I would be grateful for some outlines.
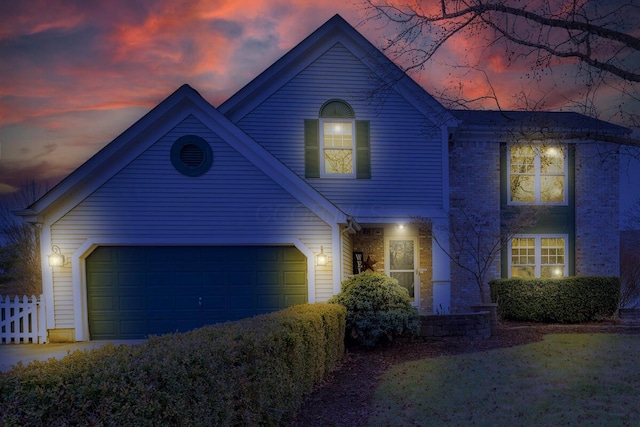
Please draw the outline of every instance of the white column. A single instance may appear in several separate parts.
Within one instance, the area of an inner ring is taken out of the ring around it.
[[[333,268],[333,294],[335,295],[341,292],[342,270],[342,236],[339,224],[334,224],[332,227],[332,246],[331,250],[332,254],[331,261]]]
[[[432,278],[433,290],[433,313],[446,314],[450,313],[451,305],[451,261],[447,254],[449,251],[449,223],[448,218],[433,219],[432,230],[433,235],[432,240],[432,266],[433,274]]]
[[[54,292],[54,285],[53,270],[48,264],[48,256],[51,252],[52,244],[50,225],[50,223],[45,223],[42,228],[40,238],[41,263],[42,283],[45,307],[46,325],[46,329],[55,329],[55,323],[54,308],[55,303]]]

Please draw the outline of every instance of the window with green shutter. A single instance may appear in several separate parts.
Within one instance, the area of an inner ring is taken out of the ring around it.
[[[369,121],[356,120],[354,111],[349,104],[340,100],[330,100],[321,107],[319,114],[319,119],[305,119],[305,177],[310,178],[350,178],[367,179],[371,177],[369,130]]]

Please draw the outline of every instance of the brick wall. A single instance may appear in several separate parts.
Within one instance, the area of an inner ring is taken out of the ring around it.
[[[371,261],[375,261],[374,270],[376,272],[384,273],[385,260],[384,243],[384,227],[365,227],[353,236],[353,250],[356,252],[362,252],[365,261],[369,256]]]
[[[450,145],[450,198],[452,217],[452,223],[462,223],[461,212],[471,213],[478,216],[482,216],[486,219],[482,232],[499,237],[500,229],[500,144],[496,142],[474,142],[458,141]],[[470,306],[481,301],[478,287],[471,274],[452,264],[451,300],[452,306],[452,312],[464,312],[469,311]],[[500,278],[500,260],[498,256],[494,261],[487,276],[487,281],[496,278]],[[489,301],[488,286],[486,285],[485,294],[486,300]],[[465,264],[470,265],[473,260],[466,258]]]
[[[426,237],[427,235],[426,230],[420,230],[418,244],[419,242],[420,270],[419,278],[420,280],[420,304],[418,308],[421,313],[430,314],[434,312],[433,305],[433,288],[432,279],[433,275],[432,252],[432,244],[431,239]]]
[[[575,199],[576,217],[576,275],[581,276],[592,275],[619,276],[619,228],[618,219],[619,215],[618,206],[619,188],[618,156],[610,144],[580,143],[576,145],[576,160],[575,171],[576,193]]]

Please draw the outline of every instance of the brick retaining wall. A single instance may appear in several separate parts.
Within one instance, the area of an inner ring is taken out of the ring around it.
[[[478,313],[466,313],[446,315],[433,315],[421,316],[421,327],[420,336],[424,338],[464,337],[475,339],[485,339],[491,337],[491,317],[489,312],[482,312]]]

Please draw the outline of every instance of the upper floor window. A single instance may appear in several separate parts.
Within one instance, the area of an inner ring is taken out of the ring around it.
[[[509,180],[508,190],[509,204],[567,204],[567,162],[566,147],[557,145],[517,145],[510,148],[508,160]]]
[[[567,235],[548,236],[522,235],[512,238],[510,244],[510,277],[517,278],[529,278],[540,277],[544,278],[563,277],[568,275],[567,252]]]
[[[369,121],[361,120],[356,120],[354,111],[349,104],[340,100],[329,100],[320,109],[318,119],[305,119],[305,177],[310,178],[370,178],[371,173],[370,166]]]
[[[351,177],[354,175],[354,153],[355,149],[354,132],[354,120],[321,119],[322,129],[320,142],[323,161],[323,167],[321,172],[321,176],[336,175]]]

